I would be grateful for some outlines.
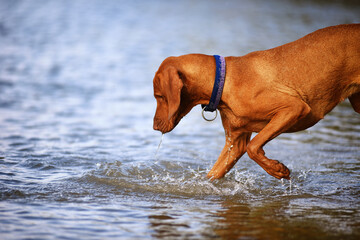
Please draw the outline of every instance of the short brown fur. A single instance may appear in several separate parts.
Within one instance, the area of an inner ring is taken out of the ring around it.
[[[318,30],[298,40],[269,50],[253,52],[241,57],[226,57],[226,76],[223,94],[218,108],[220,112],[226,138],[225,146],[214,166],[208,174],[208,178],[215,179],[223,177],[234,165],[245,152],[269,174],[279,179],[283,178],[290,179],[290,172],[287,167],[278,161],[267,158],[263,149],[264,145],[282,133],[299,131],[309,128],[318,122],[338,104],[348,97],[355,111],[360,113],[360,24],[349,24],[330,27]],[[213,56],[198,54],[190,54],[177,57],[170,57],[164,60],[154,78],[154,94],[157,101],[157,107],[154,119],[154,129],[166,133],[172,130],[187,113],[196,105],[208,103],[211,95],[215,74],[215,61]],[[252,132],[258,132],[257,136],[250,140]]]

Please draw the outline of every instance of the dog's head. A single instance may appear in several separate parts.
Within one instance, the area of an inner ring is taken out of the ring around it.
[[[182,91],[184,86],[182,77],[183,77],[182,73],[178,69],[175,64],[167,59],[161,65],[156,73],[153,81],[154,95],[157,102],[157,106],[153,125],[154,130],[158,130],[164,133],[169,132],[174,129],[184,115],[184,111],[183,106],[181,106]]]
[[[169,132],[174,129],[181,119],[179,110],[180,108],[181,96],[181,92],[183,87],[183,83],[179,75],[178,70],[174,66],[167,64],[162,64],[159,69],[155,75],[153,82],[154,96],[157,102],[157,106],[153,125],[154,130],[158,130],[164,133]]]
[[[153,82],[154,93],[157,103],[157,107],[154,119],[153,129],[166,133],[172,131],[186,114],[190,112],[192,108],[198,104],[203,104],[209,101],[207,100],[204,102],[203,98],[207,98],[202,93],[204,84],[200,84],[200,91],[195,85],[199,83],[202,75],[204,74],[204,62],[206,62],[205,55],[197,54],[189,54],[176,57],[169,57],[163,61],[155,75]]]

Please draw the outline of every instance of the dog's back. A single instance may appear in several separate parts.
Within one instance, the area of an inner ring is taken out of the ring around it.
[[[360,24],[350,24],[346,25],[339,25],[318,30],[295,41],[270,50],[264,51],[267,59],[271,61],[276,69],[277,75],[273,80],[278,84],[282,85],[282,88],[296,89],[297,94],[301,97],[304,102],[308,103],[317,114],[322,117],[333,109],[337,104],[356,93],[360,92]]]

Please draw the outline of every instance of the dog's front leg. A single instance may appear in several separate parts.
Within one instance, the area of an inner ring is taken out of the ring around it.
[[[276,160],[269,159],[265,157],[265,153],[263,147],[266,143],[273,139],[293,126],[300,120],[304,118],[311,110],[309,106],[305,103],[301,101],[292,101],[290,104],[282,105],[271,120],[250,142],[247,147],[247,152],[250,158],[260,165],[267,173],[279,179],[283,178],[290,179],[290,172],[286,166]]]
[[[237,131],[232,132],[225,129],[226,141],[225,145],[218,159],[211,170],[208,174],[207,177],[213,180],[214,179],[222,178],[236,163],[241,156],[246,152],[246,147],[249,141],[251,136],[251,132],[235,132]]]

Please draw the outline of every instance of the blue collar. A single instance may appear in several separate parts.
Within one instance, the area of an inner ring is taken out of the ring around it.
[[[214,56],[216,63],[216,73],[214,85],[210,101],[208,105],[202,104],[202,108],[204,111],[208,111],[212,112],[216,110],[221,98],[224,85],[225,81],[226,69],[226,62],[224,57],[218,55],[214,55]]]

